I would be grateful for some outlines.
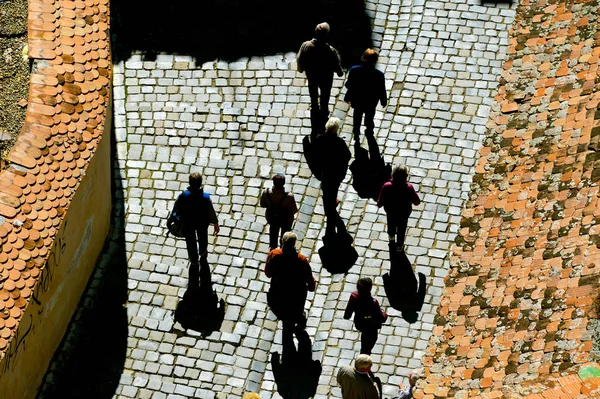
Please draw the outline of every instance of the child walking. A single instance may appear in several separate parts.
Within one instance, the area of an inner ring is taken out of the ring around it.
[[[384,184],[379,195],[377,206],[384,209],[387,215],[388,227],[388,231],[390,243],[395,243],[398,250],[403,252],[408,221],[413,205],[418,206],[421,201],[412,184],[407,181],[408,177],[408,171],[407,167],[403,165],[395,166],[392,172],[392,179]]]
[[[352,293],[349,299],[344,315],[344,319],[350,319],[353,313],[355,314],[354,319],[355,326],[361,333],[361,346],[360,353],[370,355],[378,336],[378,331],[389,316],[381,309],[378,301],[371,296],[372,282],[371,278],[365,277],[359,279],[357,283],[357,290]]]

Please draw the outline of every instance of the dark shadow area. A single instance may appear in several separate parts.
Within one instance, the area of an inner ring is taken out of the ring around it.
[[[37,399],[74,398],[75,399],[86,398],[110,399],[115,395],[123,370],[126,358],[128,330],[127,312],[125,306],[127,299],[127,259],[124,232],[124,196],[118,162],[115,158],[116,148],[114,141],[114,132],[112,132],[112,187],[113,199],[112,224],[110,233],[95,270],[82,297],[61,344],[57,350],[42,383]]]
[[[323,266],[329,273],[334,274],[342,273],[346,274],[355,263],[358,258],[358,254],[356,250],[352,245],[353,239],[349,234],[345,233],[337,234],[330,237],[323,237],[323,246],[318,251]]]
[[[200,284],[195,284],[190,280],[188,287],[182,299],[178,304],[175,314],[175,321],[179,322],[184,329],[190,329],[201,333],[203,337],[209,336],[212,332],[220,330],[225,314],[225,303],[223,299],[219,299],[212,287],[211,275],[209,266],[205,259],[200,264]],[[190,277],[194,274],[190,272]]]
[[[391,176],[391,165],[384,162],[375,138],[372,136],[367,136],[369,150],[368,151],[355,141],[355,160],[351,163],[350,168],[353,177],[352,181],[352,185],[354,189],[361,198],[377,200],[384,183],[390,180]]]
[[[364,0],[310,0],[294,3],[271,0],[207,0],[203,1],[177,0],[168,2],[153,0],[113,0],[111,4],[111,32],[113,36],[113,56],[116,62],[128,59],[134,51],[141,51],[146,59],[153,59],[157,53],[193,55],[198,63],[217,59],[232,61],[240,58],[290,52],[297,52],[302,42],[313,38],[314,28],[320,22],[329,22],[331,26],[330,43],[339,51],[342,62],[346,67],[358,63],[360,56],[365,49],[371,46],[371,20],[365,13]]]
[[[410,262],[404,251],[396,251],[396,244],[390,244],[390,258],[391,266],[390,273],[383,274],[384,288],[391,307],[402,312],[402,316],[408,323],[415,323],[418,319],[418,314],[421,310],[424,302],[427,287],[426,284],[426,276],[422,273],[418,273],[419,280],[418,281],[414,273]]]
[[[307,332],[304,329],[296,328],[294,332],[298,341],[298,348],[296,349],[293,340],[283,340],[284,347],[283,349],[284,355],[283,360],[278,352],[274,352],[271,357],[271,362],[273,374],[279,395],[285,399],[307,399],[313,397],[316,393],[320,376],[322,371],[322,367],[320,361],[312,359],[312,344]]]

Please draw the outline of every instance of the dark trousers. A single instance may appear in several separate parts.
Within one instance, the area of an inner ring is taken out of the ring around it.
[[[336,200],[341,181],[334,181],[322,180],[323,201],[324,211],[327,219],[325,236],[335,235],[337,229],[338,234],[342,233],[345,234],[347,233],[346,227],[336,208]]]
[[[376,343],[378,336],[378,330],[375,328],[369,328],[361,331],[361,345],[360,354],[364,354],[371,355],[372,350]]]
[[[207,254],[208,240],[208,227],[200,227],[198,228],[192,228],[188,230],[185,237],[187,250],[191,264],[189,270],[189,286],[195,288],[199,281],[199,267],[200,269],[199,259],[202,264],[202,266],[208,268]]]
[[[277,248],[280,242],[280,240],[286,232],[291,231],[292,222],[287,222],[281,223],[278,221],[269,221],[269,245],[271,249]]]
[[[328,115],[329,111],[328,109],[328,105],[330,97],[332,84],[332,80],[326,79],[308,78],[308,85],[309,93],[311,100],[311,110],[318,110],[324,115]],[[319,104],[319,89],[320,91],[320,107]]]
[[[409,215],[403,216],[392,215],[388,214],[387,216],[388,224],[388,235],[396,235],[396,243],[399,247],[404,245]]]
[[[365,133],[366,136],[372,136],[374,133],[374,125],[375,107],[354,107],[353,122],[353,131],[355,140],[359,141],[363,116],[364,114],[364,123],[366,128]]]

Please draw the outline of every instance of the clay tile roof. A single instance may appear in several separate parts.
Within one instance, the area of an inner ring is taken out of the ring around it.
[[[37,61],[31,76],[26,120],[14,147],[8,156],[9,168],[0,173],[0,359],[8,347],[35,288],[71,199],[104,131],[110,88],[110,61],[108,31],[108,0],[54,2],[41,0],[29,0],[28,43],[29,57]]]
[[[600,170],[600,132],[600,82],[597,78],[600,47],[596,25],[589,25],[590,32],[580,29],[589,11],[589,0],[560,1],[553,5],[523,0],[518,7],[513,28],[510,32],[508,54],[488,125],[489,131],[476,167],[470,199],[465,205],[461,227],[452,250],[450,271],[447,277],[429,346],[422,360],[426,378],[418,383],[415,398],[485,398],[500,397],[508,399],[599,398],[598,379],[582,379],[577,376],[589,360],[594,340],[600,342],[590,323],[600,316],[600,209],[598,205]]]

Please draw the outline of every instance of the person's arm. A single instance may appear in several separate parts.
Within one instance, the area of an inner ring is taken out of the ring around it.
[[[379,97],[382,107],[386,107],[387,105],[387,93],[385,85],[385,75],[381,71],[381,75],[380,92]]]
[[[312,274],[312,270],[309,263],[307,258],[303,256],[302,257],[301,259],[304,264],[305,270],[305,283],[306,281],[308,291],[313,292],[315,291],[316,287],[316,280]]]
[[[214,235],[216,235],[220,232],[220,228],[218,220],[214,207],[210,198],[207,198],[209,206],[208,207],[208,216],[209,224],[212,224],[214,227]]]
[[[386,320],[387,322],[388,317],[387,313],[382,309],[377,299],[373,298],[374,301],[380,313],[381,321],[382,319],[382,325]]]
[[[297,204],[294,197],[292,193],[289,194],[290,200],[290,208],[292,212],[290,213],[294,214],[298,212],[298,209]]]
[[[351,294],[346,307],[344,314],[344,319],[350,319],[355,311],[355,299],[354,295]]]
[[[377,205],[380,209],[384,204],[384,203],[386,192],[385,194],[386,190],[387,184],[385,184],[383,185],[378,198]]]
[[[264,268],[265,275],[269,278],[271,278],[272,277],[270,267],[270,262],[272,261],[273,255],[273,251],[271,251],[268,256],[265,265],[265,270]]]
[[[268,208],[268,204],[269,204],[268,198],[269,190],[267,189],[265,189],[261,195],[260,202],[260,206],[263,208]]]
[[[305,72],[304,66],[306,46],[306,43],[303,43],[300,48],[297,55],[297,71],[301,73]]]
[[[351,68],[348,73],[348,75],[347,79],[345,83],[346,91],[346,93],[344,97],[344,101],[347,103],[351,103],[352,101],[353,90],[354,78],[353,79],[354,74],[354,70],[355,69]]]
[[[334,71],[337,75],[338,77],[342,77],[343,76],[343,72],[339,55],[336,49],[330,46],[332,51],[333,61],[335,66]]]
[[[413,205],[418,206],[421,202],[421,201],[413,185],[409,183],[408,186],[411,197],[411,201]]]

